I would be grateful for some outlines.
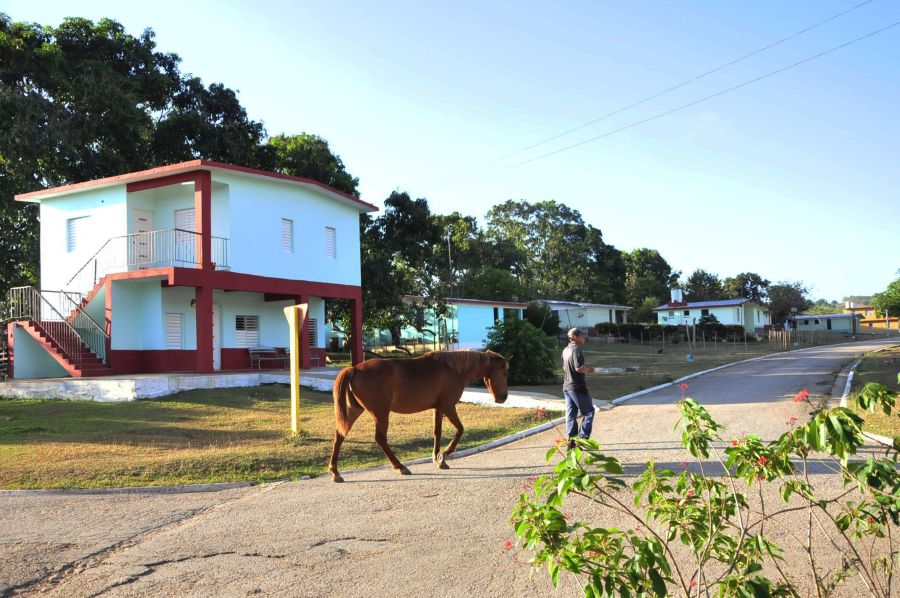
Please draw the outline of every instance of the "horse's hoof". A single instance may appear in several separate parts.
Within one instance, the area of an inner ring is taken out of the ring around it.
[[[442,469],[445,470],[450,468],[444,460],[441,460],[438,464],[439,469]]]
[[[341,483],[345,481],[344,480],[343,477],[339,474],[335,473],[333,475],[333,482],[337,483]]]
[[[411,475],[410,471],[407,467],[403,466],[402,467],[396,470],[399,474],[404,475]]]

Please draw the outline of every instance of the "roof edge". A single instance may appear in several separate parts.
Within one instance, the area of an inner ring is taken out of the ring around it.
[[[378,211],[377,207],[360,199],[315,180],[301,177],[208,160],[198,159],[189,161],[97,179],[14,195],[14,200],[26,202],[39,202],[42,197],[52,197],[80,192],[95,187],[103,187],[143,180],[150,180],[197,169],[227,171],[281,180],[316,187],[327,193],[357,204],[366,212]]]

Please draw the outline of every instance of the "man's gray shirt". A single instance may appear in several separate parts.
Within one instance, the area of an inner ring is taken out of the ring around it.
[[[563,391],[567,390],[585,394],[589,393],[588,392],[585,378],[585,374],[577,372],[576,369],[584,366],[584,357],[580,346],[576,343],[572,342],[563,350],[562,354],[564,378]]]

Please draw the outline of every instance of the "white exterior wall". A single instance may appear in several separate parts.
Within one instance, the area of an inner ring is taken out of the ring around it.
[[[827,321],[830,319],[832,326],[830,332],[845,332],[849,333],[853,331],[851,318],[831,318],[820,317],[822,318],[798,320],[796,329],[799,331],[829,331]]]
[[[127,219],[128,235],[137,232],[132,229],[134,218],[134,212],[138,210],[151,213],[153,217],[153,229],[158,230],[175,228],[175,210],[195,208],[194,191],[194,184],[185,185],[178,184],[141,191],[128,194],[127,205]],[[227,238],[230,236],[230,189],[228,185],[213,180],[211,199],[211,214],[212,236]]]
[[[675,308],[672,310],[661,310],[656,312],[657,316],[657,323],[664,325],[678,325],[693,324],[700,321],[703,309],[709,309],[709,315],[715,316],[719,323],[725,325],[744,325],[741,306],[725,306],[723,307],[699,308],[693,308],[689,309],[684,307]],[[689,311],[689,315],[685,316],[684,311]],[[674,316],[669,314],[674,311]]]
[[[42,198],[40,204],[40,259],[41,265],[40,288],[47,290],[60,290],[69,288],[65,285],[78,271],[101,247],[108,238],[126,234],[127,229],[125,185],[95,190],[54,198]],[[86,216],[84,242],[76,251],[69,252],[67,246],[67,223],[69,219]]]
[[[254,180],[250,178],[216,174],[216,181],[228,183],[230,190],[230,216],[232,223],[230,234],[230,262],[232,271],[274,277],[318,281],[359,286],[360,279],[359,212],[355,207],[343,204],[325,195],[287,182]],[[283,217],[292,220],[294,229],[294,246],[291,254],[281,249],[281,227]],[[336,228],[336,257],[332,260],[325,255],[325,227]]]

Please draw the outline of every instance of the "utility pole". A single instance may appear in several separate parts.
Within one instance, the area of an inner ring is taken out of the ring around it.
[[[451,292],[453,292],[453,286],[454,280],[452,262],[451,241],[451,234],[448,229],[447,236],[448,253],[449,271],[449,284]]]

